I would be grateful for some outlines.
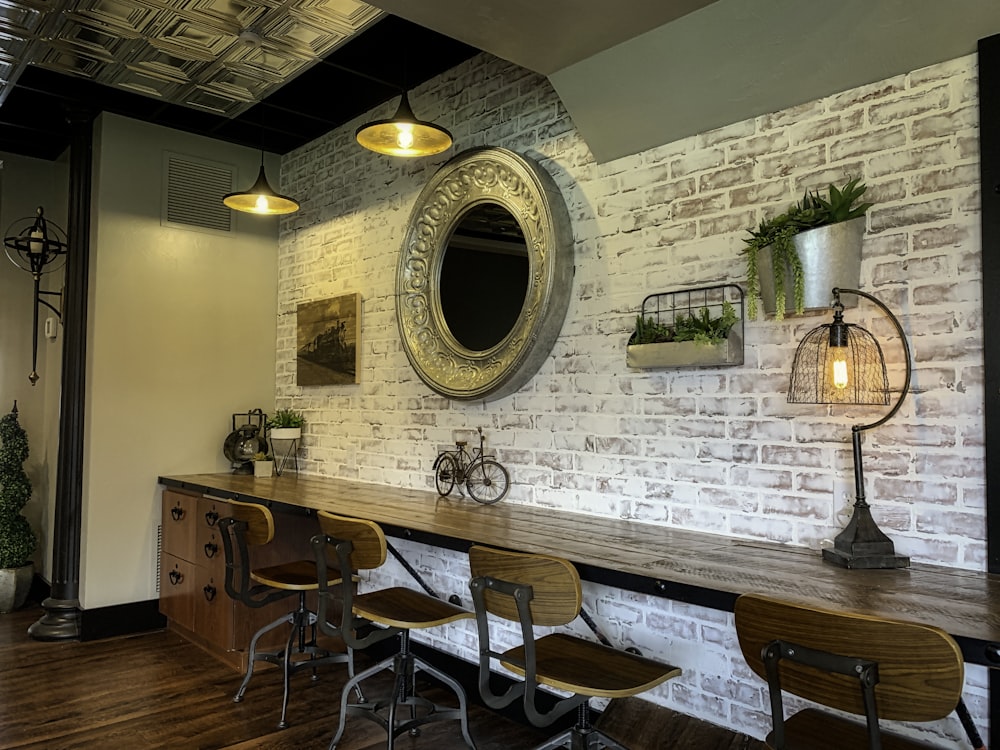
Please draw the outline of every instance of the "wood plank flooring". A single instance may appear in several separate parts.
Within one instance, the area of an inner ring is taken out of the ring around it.
[[[304,673],[293,678],[287,730],[277,730],[281,696],[280,675],[270,667],[255,675],[241,704],[231,702],[242,676],[172,632],[161,631],[102,641],[47,643],[30,640],[26,629],[43,614],[36,604],[0,617],[0,750],[162,750],[326,750],[337,723],[340,690],[347,677],[342,664],[328,668],[315,683]],[[596,724],[633,750],[764,750],[760,742],[636,698],[614,702]],[[540,744],[552,731],[529,728],[473,703],[470,707],[470,730],[479,750],[526,750]],[[420,737],[401,736],[396,743],[397,750],[466,750],[455,721],[425,726]],[[377,750],[385,747],[385,732],[369,721],[352,717],[338,750]],[[454,705],[448,691],[433,687],[424,694],[431,699]],[[369,696],[377,695],[387,682],[377,679],[364,683]]]
[[[340,664],[327,669],[315,683],[304,673],[293,678],[287,730],[276,729],[281,699],[280,676],[271,668],[255,674],[242,704],[231,702],[242,676],[167,630],[96,642],[41,643],[28,638],[26,629],[42,615],[37,605],[0,617],[0,750],[164,749],[179,750],[300,750],[325,749],[336,727],[340,691],[347,674]],[[510,750],[534,747],[548,734],[499,717],[479,705],[470,708],[470,730],[480,750]],[[395,744],[399,750],[459,750],[465,747],[455,721],[425,726],[419,738],[400,737]],[[352,717],[338,750],[374,750],[385,747],[385,733],[372,722]],[[448,703],[448,692],[439,689],[427,696]],[[365,683],[369,695],[379,692],[377,684]]]

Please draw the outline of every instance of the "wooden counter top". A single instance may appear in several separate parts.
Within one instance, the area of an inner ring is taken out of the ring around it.
[[[261,480],[248,475],[208,474],[159,477],[162,485],[221,498],[251,500],[314,510],[326,510],[379,522],[389,534],[462,550],[472,542],[564,557],[576,563],[585,579],[653,595],[731,611],[737,595],[747,592],[765,593],[815,605],[912,620],[938,626],[957,638],[968,662],[1000,667],[1000,576],[973,571],[916,564],[908,569],[867,571],[842,569],[824,562],[816,550],[739,539],[636,522],[502,502],[488,506],[454,495],[442,499],[436,492],[285,473],[282,477]]]

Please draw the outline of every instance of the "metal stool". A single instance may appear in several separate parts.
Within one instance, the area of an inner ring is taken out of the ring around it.
[[[416,736],[422,724],[446,720],[457,720],[466,746],[476,750],[468,729],[467,702],[464,690],[457,681],[412,652],[410,648],[410,630],[434,627],[462,619],[472,618],[473,614],[465,609],[409,588],[396,587],[355,595],[351,585],[342,583],[337,592],[321,585],[318,608],[319,628],[325,632],[336,632],[353,648],[363,648],[390,638],[399,638],[398,652],[351,678],[343,688],[338,729],[329,745],[329,750],[335,750],[343,734],[348,716],[361,716],[377,723],[387,731],[387,750],[393,750],[396,737],[406,732]],[[317,515],[323,533],[313,539],[318,571],[326,569],[328,548],[334,548],[342,570],[360,571],[380,567],[386,561],[387,543],[381,528],[374,522],[335,515],[321,510]],[[349,692],[366,679],[385,669],[391,669],[395,676],[392,690],[388,695],[368,703],[348,704]],[[439,706],[415,693],[415,675],[418,670],[424,671],[449,687],[457,695],[458,709]],[[336,592],[342,597],[341,623],[335,626],[327,621],[327,612]],[[369,624],[380,626],[363,637],[357,637],[357,628]],[[398,717],[400,707],[408,709],[408,716]]]
[[[291,675],[303,670],[311,670],[314,681],[317,677],[317,668],[328,664],[347,663],[349,675],[354,675],[352,648],[345,653],[334,652],[318,647],[316,640],[317,615],[306,607],[306,592],[319,590],[315,561],[301,560],[254,568],[251,564],[250,548],[268,544],[273,540],[275,526],[272,511],[261,505],[229,500],[230,516],[219,520],[226,562],[225,587],[230,597],[255,609],[289,597],[297,596],[298,602],[294,610],[259,629],[252,638],[249,651],[247,672],[233,700],[240,703],[252,677],[256,662],[268,662],[281,667],[283,676],[283,697],[278,728],[283,729],[289,726],[286,719]],[[284,625],[289,626],[288,638],[282,650],[258,651],[258,642],[266,633]],[[341,584],[341,573],[334,569],[326,569],[324,580],[329,587]],[[304,655],[309,658],[296,659]]]
[[[640,694],[681,673],[679,668],[563,633],[551,633],[535,639],[534,626],[554,627],[568,624],[581,612],[582,590],[579,574],[569,561],[546,555],[520,553],[475,546],[468,550],[472,576],[471,587],[478,625],[480,662],[479,680],[481,697],[489,707],[500,710],[521,699],[526,718],[535,726],[546,727],[575,708],[578,719],[574,727],[542,744],[535,750],[551,750],[569,745],[572,750],[596,750],[600,747],[629,750],[590,725],[589,700],[594,697],[619,698]],[[520,624],[522,645],[501,653],[491,650],[488,618],[490,614]],[[515,683],[502,695],[493,694],[490,684],[490,668],[493,659],[525,680]],[[536,692],[540,684],[572,693],[569,697],[560,699],[544,714],[536,706]]]

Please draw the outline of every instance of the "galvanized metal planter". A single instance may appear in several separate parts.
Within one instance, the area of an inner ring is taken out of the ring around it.
[[[640,369],[700,367],[741,365],[744,361],[744,350],[742,332],[735,327],[730,332],[726,341],[712,344],[708,344],[691,341],[627,345],[626,362],[628,367]]]
[[[831,290],[835,287],[856,288],[860,287],[861,252],[866,220],[863,216],[850,221],[819,227],[799,233],[792,239],[803,267],[804,283],[804,312],[829,309],[832,301]],[[762,308],[766,314],[774,314],[777,308],[771,250],[769,246],[761,249],[758,259],[758,266]],[[795,315],[794,282],[792,274],[786,269],[784,282],[785,296],[785,315]],[[843,299],[844,307],[856,307],[857,296]]]
[[[684,319],[703,315],[719,321],[726,307],[731,306],[737,320],[729,330],[727,339],[712,344],[692,340],[659,342],[638,344],[629,343],[626,348],[626,363],[628,367],[639,369],[709,367],[740,365],[744,363],[744,291],[736,284],[723,284],[704,287],[681,289],[648,295],[643,301],[640,313],[641,319],[666,328],[673,334],[674,327]],[[630,342],[639,334],[638,323]]]

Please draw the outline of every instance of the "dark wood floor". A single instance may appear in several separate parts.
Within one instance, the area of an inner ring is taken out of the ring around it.
[[[332,667],[313,683],[305,673],[294,677],[289,712],[289,729],[276,730],[281,697],[280,676],[272,668],[255,675],[242,704],[231,701],[242,677],[173,633],[164,631],[98,642],[41,643],[27,637],[27,627],[39,618],[41,609],[30,607],[0,617],[0,749],[63,750],[121,748],[188,750],[231,749],[306,750],[326,748],[336,726],[340,689],[346,677],[342,666]],[[533,747],[547,735],[502,718],[480,706],[473,706],[470,713],[471,732],[479,750],[510,750]],[[458,750],[464,747],[455,721],[426,726],[419,738],[402,737],[397,740],[399,750]],[[338,750],[372,750],[385,747],[384,733],[373,722],[352,718]],[[446,691],[428,697],[448,701]],[[365,684],[370,696],[378,687]]]
[[[281,693],[280,676],[272,667],[255,674],[242,704],[231,702],[242,676],[173,633],[164,631],[102,641],[46,643],[30,640],[26,631],[43,613],[36,604],[0,617],[0,750],[160,749],[181,750],[325,750],[337,725],[339,695],[347,674],[341,665],[332,666],[314,683],[306,673],[293,678],[288,730],[277,730]],[[597,724],[631,750],[763,750],[764,745],[750,738],[635,698],[614,701]],[[479,750],[528,750],[551,734],[505,719],[474,703],[470,708],[470,729]],[[425,726],[419,738],[399,737],[397,750],[464,750],[456,721]],[[338,750],[375,750],[386,747],[384,731],[371,722],[352,717]],[[432,687],[426,696],[445,703],[453,700],[447,691]],[[375,680],[364,683],[367,694],[374,697],[386,681]]]

